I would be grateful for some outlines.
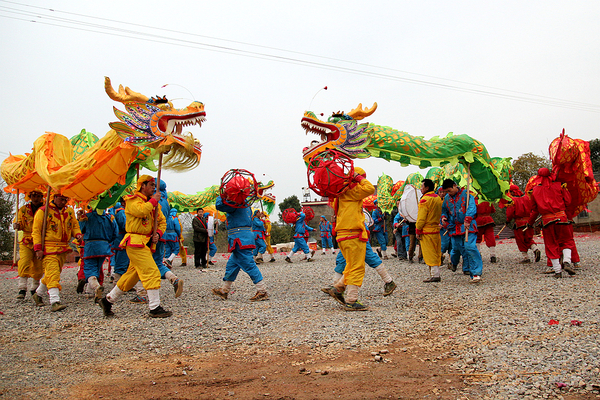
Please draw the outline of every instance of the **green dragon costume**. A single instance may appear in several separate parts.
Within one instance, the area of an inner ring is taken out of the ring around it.
[[[403,166],[414,165],[424,168],[435,166],[455,165],[459,163],[469,167],[472,188],[477,191],[482,199],[493,201],[503,197],[509,186],[509,181],[504,179],[511,172],[496,168],[507,168],[510,159],[492,159],[482,143],[466,135],[454,135],[450,132],[445,138],[433,137],[429,141],[386,126],[356,122],[373,114],[377,107],[377,102],[369,109],[363,109],[362,104],[348,113],[341,112],[335,113],[325,121],[320,120],[312,111],[306,111],[301,121],[304,131],[319,135],[322,141],[314,143],[303,151],[303,157],[306,164],[319,153],[331,149],[339,151],[353,158],[377,157],[400,162]]]

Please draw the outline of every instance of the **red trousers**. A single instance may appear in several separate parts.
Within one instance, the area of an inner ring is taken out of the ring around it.
[[[568,224],[551,223],[543,227],[543,235],[545,247],[545,252],[548,259],[559,259],[562,254],[562,249],[571,249],[575,246],[572,233],[572,226],[570,230]]]
[[[494,230],[494,224],[489,224],[482,227],[478,227],[477,238],[476,243],[481,243],[484,238],[486,243],[487,247],[495,247],[496,245]]]
[[[514,231],[516,243],[520,252],[527,252],[532,246],[532,245],[536,244],[533,238],[534,232],[533,228],[529,228],[523,231],[523,227],[519,228],[516,228]]]

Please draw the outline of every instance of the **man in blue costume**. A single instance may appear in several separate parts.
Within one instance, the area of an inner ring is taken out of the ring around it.
[[[259,210],[255,210],[252,217],[252,232],[254,236],[255,240],[255,249],[253,250],[253,254],[255,258],[256,263],[259,264],[264,262],[263,255],[266,250],[265,233],[265,228],[264,223],[261,219],[262,215]]]
[[[165,247],[165,261],[170,268],[172,268],[173,261],[175,257],[179,254],[179,241],[181,234],[181,229],[179,221],[177,218],[177,209],[171,207],[170,214],[166,219],[167,221],[167,229],[164,236],[159,240],[164,241]]]
[[[261,301],[269,299],[263,279],[263,277],[253,258],[253,251],[255,247],[255,241],[253,233],[251,229],[252,223],[252,212],[250,207],[236,208],[223,202],[220,195],[216,200],[216,209],[223,212],[227,213],[228,249],[231,255],[227,263],[222,286],[211,291],[222,299],[227,299],[233,283],[236,279],[240,269],[248,274],[255,286],[257,291],[250,301]]]
[[[111,215],[103,210],[98,209],[90,211],[80,220],[80,224],[85,244],[84,249],[83,260],[85,280],[88,284],[88,288],[95,294],[94,301],[98,302],[104,294],[104,288],[99,282],[99,277],[102,272],[102,266],[106,258],[112,256],[111,243],[114,241],[118,234],[117,226]]]
[[[380,250],[377,250],[379,256],[386,260],[388,259],[387,252],[387,231],[386,231],[384,214],[378,205],[378,201],[374,199],[374,204],[376,208],[372,211],[373,225],[372,230],[375,237],[380,246]]]
[[[306,216],[304,212],[300,212],[297,217],[295,224],[294,245],[293,249],[285,259],[288,263],[292,263],[291,257],[293,256],[296,251],[302,250],[307,258],[307,262],[313,262],[312,256],[314,256],[314,251],[310,251],[306,241],[305,236],[306,230],[315,230],[312,228],[307,226],[304,222]]]
[[[393,232],[395,236],[397,249],[396,249],[398,260],[407,260],[407,250],[405,244],[405,240],[403,237],[403,227],[407,225],[403,217],[400,213],[397,213],[393,221],[393,228],[394,226]]]
[[[453,265],[458,265],[461,254],[463,258],[463,272],[470,275],[472,284],[481,281],[482,267],[482,259],[476,245],[477,234],[477,229],[475,218],[477,209],[474,197],[464,189],[458,187],[454,181],[450,179],[445,179],[442,186],[446,194],[442,206],[442,226],[446,228],[451,238],[451,260]]]
[[[215,255],[217,252],[217,247],[215,241],[215,237],[217,233],[217,225],[213,216],[209,212],[205,212],[204,215],[205,220],[207,221],[209,242],[208,252],[208,265],[214,265],[215,263],[213,260]]]
[[[333,248],[332,235],[332,226],[330,222],[326,218],[323,214],[320,218],[319,229],[321,238],[322,250],[322,254],[325,255],[326,253],[326,249],[329,248],[332,250],[332,254],[335,254],[335,249]]]

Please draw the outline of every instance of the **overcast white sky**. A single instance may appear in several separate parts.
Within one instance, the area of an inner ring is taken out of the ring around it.
[[[334,111],[349,111],[360,103],[370,107],[376,100],[380,108],[366,120],[427,138],[452,132],[469,135],[483,142],[492,157],[516,157],[529,152],[546,156],[549,143],[565,128],[570,137],[590,140],[600,136],[600,6],[598,1],[262,1],[107,1],[91,2],[63,0],[0,1],[0,112],[2,124],[0,158],[30,151],[35,139],[48,130],[71,137],[84,128],[100,137],[109,130],[108,123],[116,120],[111,107],[116,104],[104,93],[103,76],[147,95],[167,95],[179,108],[189,104],[191,95],[205,104],[207,122],[191,130],[203,145],[202,165],[187,174],[163,173],[169,189],[192,194],[218,182],[229,168],[246,168],[263,180],[273,179],[278,201],[295,194],[302,200],[302,187],[308,186],[301,151],[314,137],[307,137],[299,124],[305,109],[329,115]],[[357,161],[373,182],[384,172],[396,181],[419,169],[373,158]],[[323,86],[329,87],[311,100]]]

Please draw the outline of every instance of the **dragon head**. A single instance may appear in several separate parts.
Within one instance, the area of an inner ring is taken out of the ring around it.
[[[199,159],[201,152],[201,144],[190,134],[182,133],[183,126],[200,125],[205,121],[206,114],[203,103],[195,101],[185,108],[179,109],[174,108],[172,103],[168,101],[166,97],[148,97],[121,85],[117,93],[112,87],[110,78],[105,77],[105,90],[110,98],[121,103],[125,106],[126,112],[121,111],[114,107],[115,114],[121,122],[114,122],[109,124],[125,141],[135,145],[139,145],[154,147],[161,145],[175,144],[183,147],[189,153],[195,153]]]
[[[361,104],[355,109],[347,113],[341,111],[333,114],[328,118],[327,122],[320,120],[312,111],[306,111],[301,121],[301,125],[307,134],[310,132],[319,136],[320,141],[314,140],[308,147],[303,150],[303,157],[306,164],[316,155],[326,150],[333,149],[340,151],[353,158],[365,158],[369,156],[369,152],[365,148],[369,143],[370,139],[367,132],[368,123],[359,124],[356,122],[374,113],[377,107],[377,103],[374,104],[370,109],[363,109]]]

